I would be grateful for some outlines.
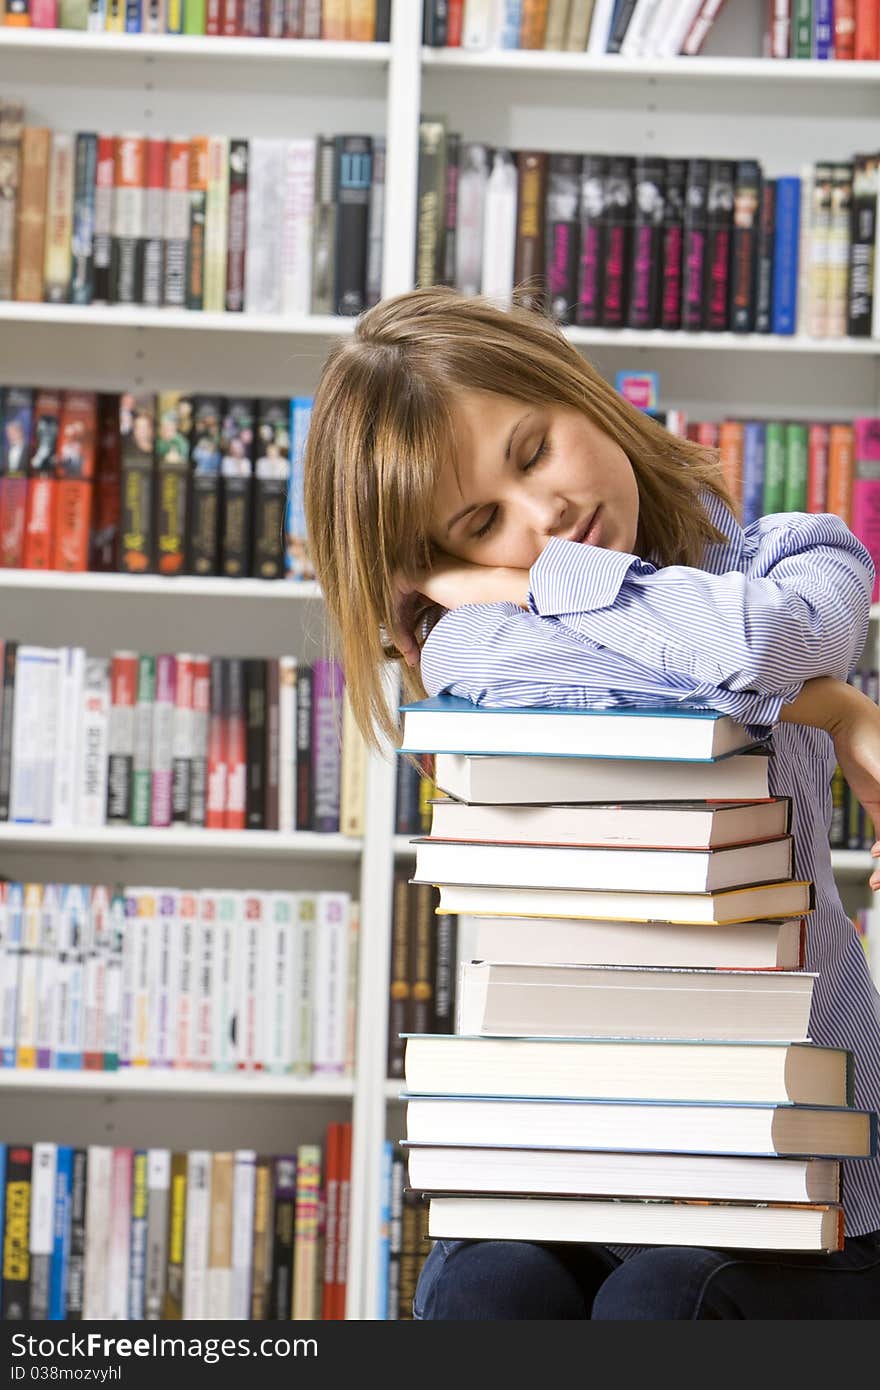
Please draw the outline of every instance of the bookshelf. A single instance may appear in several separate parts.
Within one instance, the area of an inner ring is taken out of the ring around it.
[[[151,134],[201,130],[243,136],[352,130],[384,132],[388,142],[382,285],[385,296],[411,288],[414,256],[419,114],[444,111],[464,137],[522,146],[762,156],[769,173],[792,172],[821,151],[838,158],[880,139],[880,64],[766,61],[757,56],[762,0],[726,6],[704,58],[636,61],[541,53],[449,54],[420,48],[421,4],[396,0],[389,45],[0,30],[0,88],[23,99],[30,120],[63,129],[136,129]],[[401,1133],[400,1083],[385,1078],[392,866],[412,854],[408,838],[393,835],[394,760],[374,755],[368,765],[364,840],[341,836],[113,829],[97,833],[0,827],[0,866],[10,876],[74,879],[87,861],[90,875],[139,878],[163,861],[175,883],[347,888],[361,900],[355,1078],[240,1077],[233,1074],[0,1074],[6,1134],[61,1140],[226,1147],[245,1142],[279,1153],[295,1140],[319,1141],[327,1119],[353,1119],[354,1141],[347,1317],[372,1318],[377,1305],[382,1140]],[[193,390],[288,395],[311,393],[330,342],[353,331],[349,320],[1,303],[0,382],[111,390],[185,385]],[[319,586],[257,581],[0,571],[5,636],[52,644],[79,642],[98,655],[126,645],[145,651],[203,649],[217,655],[320,654],[325,641]],[[569,330],[570,338],[608,375],[622,366],[659,370],[664,398],[696,413],[791,413],[844,419],[880,408],[880,341]],[[865,900],[870,859],[866,851],[833,852],[845,903]],[[880,658],[877,606],[867,642]]]

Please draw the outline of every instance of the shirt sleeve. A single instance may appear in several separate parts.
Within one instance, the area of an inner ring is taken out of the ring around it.
[[[634,556],[553,538],[530,570],[529,607],[537,615],[554,618],[569,630],[639,662],[658,675],[693,680],[700,694],[748,692],[793,699],[807,679],[824,675],[845,679],[856,664],[866,638],[874,570],[868,551],[834,514],[788,513],[761,518],[744,532],[748,569],[716,573],[684,566],[657,567]]]

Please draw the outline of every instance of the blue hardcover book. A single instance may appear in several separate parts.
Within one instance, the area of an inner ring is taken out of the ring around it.
[[[766,427],[763,421],[745,421],[744,426],[743,443],[742,498],[742,526],[746,528],[762,517],[765,459],[765,439]]]
[[[377,1284],[377,1320],[386,1320],[388,1316],[389,1275],[390,1255],[390,1239],[394,1142],[386,1139],[383,1143],[382,1158],[380,1200],[380,1224]]]
[[[66,1320],[66,1311],[70,1248],[73,1147],[59,1144],[57,1148],[54,1209],[53,1216],[53,1246],[50,1270],[49,1304],[48,1315],[50,1320]]]
[[[125,27],[125,32],[130,33],[140,33],[142,30],[141,19],[141,11],[140,0],[126,0]]]
[[[519,48],[519,39],[522,17],[522,0],[504,0],[502,19],[503,24],[500,45],[502,49],[514,50]]]
[[[633,758],[687,761],[712,761],[752,746],[756,743],[741,724],[716,710],[658,702],[657,706],[618,706],[610,708],[485,707],[453,695],[444,694],[400,706],[404,719],[403,743],[397,752],[417,752],[613,758]]]
[[[820,60],[828,60],[834,58],[834,0],[814,0],[813,7],[813,57]]]
[[[308,551],[303,495],[304,481],[304,455],[313,402],[311,397],[301,397],[290,400],[290,463],[289,484],[285,522],[285,578],[293,580],[315,580],[314,570]]]
[[[776,189],[776,224],[774,242],[771,330],[778,334],[792,335],[796,332],[797,311],[798,259],[800,220],[801,180],[793,175],[778,178]]]

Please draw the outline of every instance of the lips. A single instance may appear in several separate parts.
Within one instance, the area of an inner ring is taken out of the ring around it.
[[[578,543],[582,543],[595,544],[599,533],[598,522],[601,509],[601,504],[595,510],[583,528],[571,538]]]

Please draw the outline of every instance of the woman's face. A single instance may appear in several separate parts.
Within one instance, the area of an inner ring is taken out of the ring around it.
[[[635,554],[639,507],[635,474],[625,453],[607,434],[577,411],[553,405],[539,408],[495,393],[460,392],[454,409],[458,478],[450,463],[442,470],[434,497],[431,538],[442,551],[481,565],[529,569],[551,537],[584,541],[604,548]]]

